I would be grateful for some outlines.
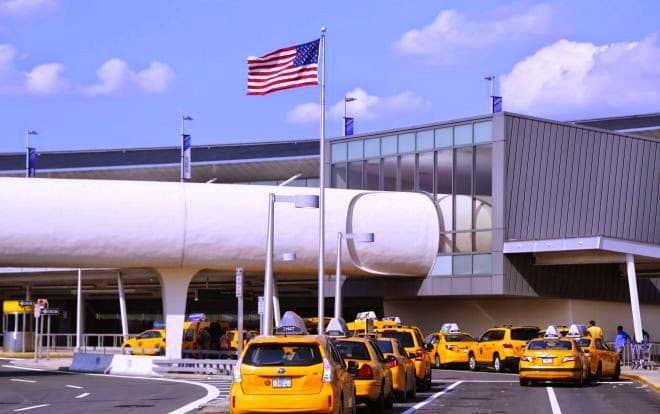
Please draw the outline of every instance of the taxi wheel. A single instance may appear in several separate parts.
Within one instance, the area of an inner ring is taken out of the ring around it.
[[[473,353],[470,353],[468,363],[469,369],[472,371],[478,371],[478,367],[476,359]]]
[[[498,354],[495,354],[494,358],[493,359],[493,367],[495,371],[495,372],[499,373],[502,372],[502,364],[500,358]]]
[[[165,349],[163,348],[159,348],[158,353],[159,356],[165,356]]]
[[[426,379],[425,380],[425,386],[427,391],[431,391],[432,387],[432,372],[430,366],[429,368]]]
[[[385,409],[385,405],[384,396],[383,394],[385,390],[381,389],[381,393],[376,401],[368,401],[367,406],[369,413],[374,414],[383,414]]]
[[[412,399],[416,398],[416,390],[417,388],[416,379],[412,381],[412,387],[408,394],[408,398]]]
[[[614,375],[612,376],[612,380],[615,381],[619,381],[620,377],[621,369],[620,362],[617,362],[617,364],[615,368]]]
[[[594,381],[600,381],[602,378],[602,364],[603,363],[599,362],[596,373],[594,377]]]
[[[435,358],[435,368],[439,369],[442,368],[441,360],[440,359],[439,355],[436,355]]]
[[[132,348],[130,346],[126,346],[125,348],[124,346],[123,353],[126,355],[132,355],[133,353]]]
[[[384,403],[384,407],[387,409],[392,409],[394,404],[394,391],[392,390],[389,395],[385,400]]]
[[[529,380],[521,378],[519,380],[520,385],[523,386],[529,386],[530,384]]]

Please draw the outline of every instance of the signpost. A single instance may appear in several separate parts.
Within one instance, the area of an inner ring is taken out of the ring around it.
[[[264,333],[264,323],[263,318],[265,306],[264,303],[264,296],[258,296],[258,311],[260,322],[260,334],[263,335]]]
[[[40,337],[43,333],[43,318],[40,317],[48,307],[48,300],[44,298],[38,298],[37,301],[37,306],[34,307],[35,327],[35,331],[34,335],[35,339],[34,354],[34,359],[36,363],[39,357],[39,353]]]
[[[242,267],[236,267],[236,297],[238,301],[237,317],[238,343],[238,356],[240,356],[242,352],[243,348],[243,334],[244,316],[244,312],[243,305],[244,307],[243,296],[243,276],[244,272]]]

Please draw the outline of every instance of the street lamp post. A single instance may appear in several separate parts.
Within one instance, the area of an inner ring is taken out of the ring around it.
[[[347,103],[352,102],[357,100],[357,98],[355,97],[350,97],[346,96],[344,99],[344,118],[343,116],[344,122],[344,136],[348,135],[347,134],[346,128],[347,112]]]
[[[29,141],[30,135],[38,135],[38,131],[28,129],[26,132],[26,162],[25,166],[26,166],[25,176],[27,179],[30,175],[29,176],[30,162],[30,146]]]
[[[337,239],[336,273],[335,288],[335,311],[334,318],[341,318],[342,301],[341,292],[341,257],[342,239],[352,239],[361,242],[370,243],[374,242],[374,233],[346,233],[338,232]]]
[[[180,169],[180,182],[186,182],[185,169],[185,150],[186,152],[185,143],[185,136],[186,138],[185,129],[185,121],[190,121],[194,120],[192,116],[187,115],[183,115],[181,122],[181,151],[180,164],[181,162]]]
[[[273,193],[269,193],[269,199],[267,229],[267,245],[265,269],[264,280],[264,320],[261,335],[272,335],[273,313],[273,301],[274,289],[273,266],[274,238],[274,208],[276,202],[293,203],[295,208],[319,208],[319,196],[315,195],[277,195]]]
[[[484,81],[485,80],[489,81],[489,110],[492,114],[493,110],[492,106],[493,94],[493,84],[495,77],[494,75],[488,75],[484,77]]]

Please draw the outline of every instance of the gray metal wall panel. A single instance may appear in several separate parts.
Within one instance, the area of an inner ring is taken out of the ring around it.
[[[660,171],[660,142],[548,121],[507,114],[506,198],[506,240],[526,240],[591,236],[605,236],[647,243],[660,244],[660,221],[658,212]],[[516,283],[508,280],[504,283]]]

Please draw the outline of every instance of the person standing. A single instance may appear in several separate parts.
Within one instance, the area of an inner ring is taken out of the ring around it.
[[[603,340],[603,333],[602,329],[598,326],[596,324],[594,320],[591,320],[587,329],[587,331],[591,337],[595,339],[599,339]]]
[[[623,329],[623,328],[620,324],[617,328],[617,334],[615,340],[615,350],[619,355],[622,360],[623,357],[623,350],[625,346],[630,340],[630,336]]]

